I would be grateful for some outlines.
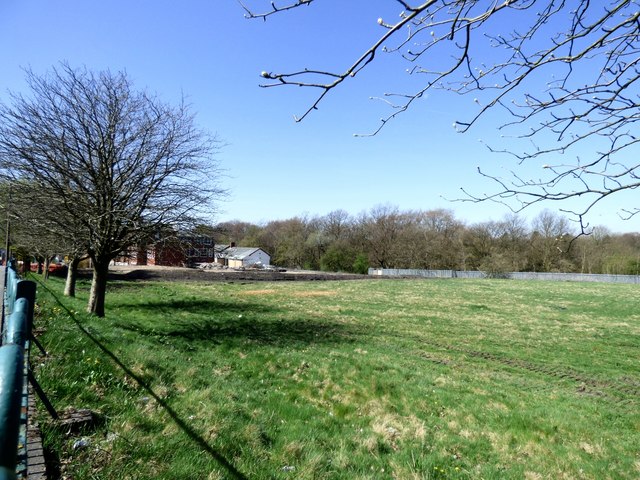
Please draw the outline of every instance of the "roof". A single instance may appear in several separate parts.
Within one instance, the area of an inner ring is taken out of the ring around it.
[[[250,256],[256,252],[261,251],[266,254],[262,249],[253,247],[230,247],[225,249],[222,255],[226,258],[241,260]]]

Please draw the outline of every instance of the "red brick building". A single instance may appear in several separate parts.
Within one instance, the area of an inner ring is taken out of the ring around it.
[[[180,235],[182,236],[157,241],[144,246],[130,248],[127,254],[121,256],[116,259],[116,263],[127,265],[150,265],[173,266],[191,266],[198,263],[211,263],[215,261],[214,239],[210,236],[204,235]]]

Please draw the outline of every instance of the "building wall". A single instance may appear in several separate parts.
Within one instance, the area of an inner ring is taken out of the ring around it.
[[[155,256],[155,249],[151,248],[150,247],[147,251],[147,264],[150,265],[156,265]]]
[[[212,237],[182,237],[179,239],[174,239],[156,244],[153,252],[153,260],[148,257],[149,264],[165,266],[185,266],[192,265],[196,263],[212,263],[215,259],[214,243]]]
[[[269,265],[270,263],[270,256],[262,250],[258,250],[258,251],[253,253],[249,258],[250,264],[254,264],[259,262],[263,265]],[[246,264],[245,262],[245,266],[249,266]]]
[[[270,265],[270,256],[261,250],[258,250],[250,255],[241,260],[237,259],[230,258],[228,261],[228,266],[232,268],[248,267],[257,263],[261,263],[263,265]]]
[[[228,262],[228,266],[232,268],[239,268],[243,266],[243,260],[235,259],[229,259]]]
[[[164,245],[160,247],[156,247],[155,252],[155,265],[162,266],[184,266],[186,261],[185,255],[182,249],[172,245]]]
[[[136,252],[136,264],[139,265],[147,265],[147,263],[148,253],[146,248],[138,248]]]

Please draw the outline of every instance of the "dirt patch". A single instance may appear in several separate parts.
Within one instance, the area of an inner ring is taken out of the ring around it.
[[[294,295],[291,296],[298,297],[320,297],[335,296],[337,292],[333,291],[310,291],[306,292],[298,292],[292,294]]]
[[[342,280],[359,280],[373,278],[365,275],[304,271],[294,271],[280,272],[249,270],[245,271],[223,270],[204,270],[192,268],[144,266],[117,266],[110,268],[109,279],[114,280],[145,280],[172,281],[229,282],[244,281],[249,282],[272,281],[319,281]],[[90,278],[92,274],[91,270],[84,270],[79,272],[80,277]]]

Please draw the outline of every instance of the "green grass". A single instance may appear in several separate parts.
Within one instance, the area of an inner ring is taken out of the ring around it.
[[[477,479],[640,478],[640,366],[640,299],[637,286],[627,285],[479,280],[424,281],[382,280],[331,282],[229,283],[115,283],[109,288],[107,317],[101,320],[82,313],[89,285],[81,284],[78,299],[61,298],[62,284],[54,278],[38,290],[40,309],[37,326],[46,330],[41,339],[51,356],[40,360],[35,373],[59,411],[69,406],[99,411],[102,421],[96,430],[85,433],[90,447],[73,450],[75,438],[52,426],[45,428],[46,442],[60,457],[63,473],[74,478],[197,479]]]

